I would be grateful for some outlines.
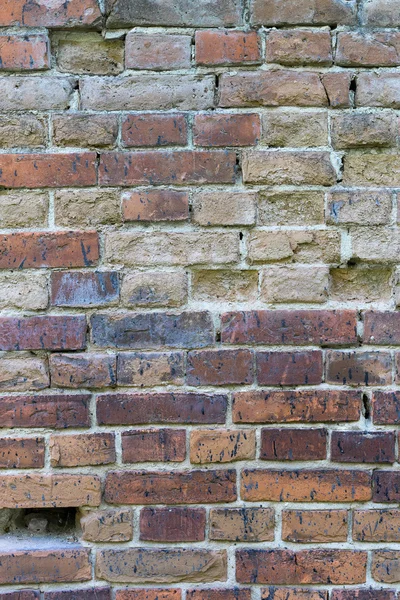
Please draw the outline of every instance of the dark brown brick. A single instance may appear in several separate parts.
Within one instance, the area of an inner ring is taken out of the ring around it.
[[[327,430],[323,429],[263,429],[261,433],[261,444],[260,457],[262,460],[275,461],[306,461],[323,460],[326,458],[327,446]]]
[[[172,146],[176,145],[181,146],[186,145],[188,134],[186,117],[182,114],[135,114],[129,115],[122,121],[122,140],[124,145],[128,147],[153,146]]]
[[[260,119],[258,114],[225,114],[199,114],[195,115],[193,127],[193,141],[196,146],[214,147],[235,146],[251,146],[256,145],[260,137]]]
[[[0,350],[49,350],[53,351],[60,350],[76,350],[85,348],[86,342],[86,320],[85,316],[64,316],[62,315],[54,316],[47,315],[43,316],[21,318],[13,317],[0,317]]]
[[[90,423],[89,408],[89,404],[91,396],[88,394],[65,394],[41,395],[38,394],[30,396],[0,396],[0,422],[3,427],[15,428],[19,427],[26,428],[38,428],[43,427],[56,429],[89,427]]]
[[[400,345],[400,312],[387,312],[367,311],[364,316],[364,342],[368,344],[381,345]]]
[[[301,588],[291,588],[285,587],[283,588],[273,587],[261,589],[261,600],[328,600],[328,592],[325,590],[320,590]]]
[[[373,476],[373,501],[381,503],[393,502],[400,502],[400,471],[381,471],[375,470]]]
[[[176,507],[178,508],[145,508],[141,510],[140,517],[140,540],[155,542],[194,542],[203,541],[205,537],[206,514],[205,509]]]
[[[188,192],[168,189],[153,190],[127,191],[122,194],[122,213],[125,221],[178,221],[187,220],[189,216],[189,197]]]
[[[188,356],[187,373],[187,383],[194,386],[201,385],[227,385],[252,383],[253,379],[253,355],[251,351],[247,350],[204,350],[206,351],[189,352]]]
[[[326,357],[326,379],[327,383],[355,386],[364,385],[389,385],[392,381],[392,360],[390,352],[352,352],[328,351]]]
[[[385,432],[333,431],[331,441],[331,460],[335,462],[364,463],[393,463],[395,460],[395,432]]]
[[[170,429],[159,429],[151,430],[148,429],[144,430],[136,430],[122,433],[122,459],[124,463],[149,462],[181,462],[185,460],[186,452],[186,434],[185,430]]]
[[[111,589],[106,587],[93,587],[91,588],[87,588],[70,590],[50,591],[44,592],[44,600],[111,600]]]
[[[322,382],[323,368],[322,353],[319,351],[304,351],[302,352],[257,352],[256,356],[257,366],[257,380],[260,385],[315,385]]]
[[[251,590],[243,588],[223,589],[218,588],[216,589],[205,589],[187,590],[186,596],[188,600],[251,600]]]
[[[51,305],[58,306],[84,307],[91,306],[99,306],[111,304],[118,302],[119,296],[119,278],[117,272],[85,272],[68,271],[64,272],[53,272],[51,278]]]
[[[391,425],[400,424],[400,392],[394,391],[387,392],[379,391],[373,392],[372,401],[372,417],[374,425]]]
[[[330,595],[331,600],[396,600],[397,595],[395,590],[385,589],[374,589],[348,589],[332,590]]]

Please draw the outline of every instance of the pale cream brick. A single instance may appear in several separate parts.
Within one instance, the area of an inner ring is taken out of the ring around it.
[[[272,266],[262,270],[261,281],[261,288],[260,297],[262,301],[270,303],[290,303],[294,302],[305,303],[324,303],[327,297],[329,282],[329,272],[328,267],[279,266]]]

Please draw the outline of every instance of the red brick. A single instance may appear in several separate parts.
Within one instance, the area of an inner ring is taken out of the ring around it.
[[[396,600],[397,595],[395,590],[383,589],[346,589],[332,590],[330,596],[331,600]]]
[[[105,354],[84,353],[82,354],[63,354],[50,356],[49,361],[52,387],[76,388],[102,388],[116,385],[117,378],[116,367],[116,357],[111,355]]]
[[[124,221],[178,221],[187,220],[189,216],[189,200],[188,193],[183,191],[164,189],[152,190],[128,191],[122,193],[122,210]]]
[[[101,15],[97,0],[71,0],[67,3],[52,3],[47,0],[35,0],[34,4],[29,0],[12,0],[11,4],[8,2],[2,7],[0,7],[0,26],[50,27],[83,27],[100,25],[101,19]]]
[[[261,501],[284,502],[349,502],[370,500],[372,496],[371,485],[371,474],[366,471],[325,469],[315,470],[250,470],[246,469],[242,472],[241,495],[242,500],[256,502]]]
[[[392,360],[390,352],[354,352],[328,351],[326,357],[326,380],[328,383],[353,386],[366,385],[388,385],[392,383]]]
[[[261,600],[328,600],[328,592],[325,590],[314,590],[302,588],[287,588],[289,587],[281,588],[272,587],[268,588],[261,589]]]
[[[247,146],[256,145],[260,137],[260,119],[258,114],[220,114],[198,114],[194,116],[193,133],[193,141],[196,146],[207,146],[211,147],[232,146]]]
[[[257,364],[257,380],[260,385],[315,385],[322,382],[323,370],[322,353],[319,351],[305,351],[303,352],[257,352],[256,356]]]
[[[145,508],[140,511],[140,540],[155,542],[193,542],[204,541],[205,537],[206,514],[205,509],[176,507],[178,508]]]
[[[261,444],[260,457],[262,460],[277,461],[301,461],[308,460],[310,461],[326,459],[327,445],[327,430],[323,429],[283,429],[263,429],[261,433]]]
[[[392,391],[386,392],[377,391],[373,393],[372,400],[372,417],[374,425],[393,425],[400,424],[400,392]]]
[[[266,550],[259,550],[248,549],[236,551],[236,578],[239,583],[263,583],[280,585],[291,584],[351,584],[364,583],[366,579],[367,552],[344,550],[321,550],[315,549],[296,552],[284,549]]]
[[[182,114],[167,114],[156,113],[152,114],[132,114],[123,119],[122,124],[122,140],[124,145],[128,147],[155,146],[183,146],[187,144],[188,133],[186,117]]]
[[[135,589],[123,590],[116,590],[116,600],[181,600],[181,590],[176,588],[167,589],[155,588],[157,589],[145,588],[133,588]]]
[[[58,271],[51,274],[51,303],[55,306],[62,306],[81,307],[106,305],[118,302],[119,296],[119,278],[117,273],[113,272],[82,272],[70,271],[62,272]]]
[[[5,438],[0,438],[0,468],[8,469],[19,468],[17,469],[32,468],[37,468],[44,467],[45,449],[44,438],[14,438],[9,437]]]
[[[116,459],[115,446],[115,437],[113,433],[95,433],[91,434],[71,435],[54,435],[50,437],[49,446],[51,466],[56,467],[93,466],[114,463]]]
[[[130,31],[126,37],[126,43],[125,60],[126,68],[131,69],[165,70],[180,69],[188,69],[191,65],[191,37],[188,35],[166,34],[159,33],[153,34],[141,33],[134,31]]]
[[[21,318],[13,317],[0,317],[0,350],[49,350],[53,351],[60,350],[73,350],[84,349],[86,344],[86,320],[85,316],[63,316],[65,315],[49,316],[42,316]]]
[[[2,567],[0,574],[0,584],[48,583],[79,582],[90,580],[91,576],[90,549],[77,546],[70,548],[64,546],[58,549],[18,550],[12,549],[8,551],[0,550],[0,563]]]
[[[52,591],[44,592],[44,600],[111,600],[111,589],[104,587],[94,587],[90,588],[84,588],[80,589],[68,590]]]
[[[0,593],[0,598],[3,600],[40,600],[40,591],[30,590],[18,590],[20,591]]]
[[[216,429],[206,430],[202,430],[192,431],[190,435],[190,459],[192,463],[223,463],[244,460],[254,459],[256,447],[255,431],[242,429],[238,430],[222,430]]]
[[[297,29],[293,30],[273,30],[268,33],[266,43],[266,62],[277,63],[287,65],[302,65],[315,64],[328,66],[332,64],[332,44],[330,31],[322,31],[303,29]]]
[[[357,74],[357,89],[355,97],[355,106],[398,108],[400,105],[400,98],[399,89],[400,81],[398,72],[382,72],[364,71]]]
[[[198,471],[154,471],[121,471],[109,472],[106,477],[105,494],[105,501],[111,504],[200,504],[235,501],[237,497],[236,490],[236,472],[232,470],[214,470]]]
[[[142,151],[133,153],[105,153],[101,155],[99,171],[99,185],[120,185],[124,186],[154,184],[178,185],[212,183],[234,183],[235,177],[236,156],[234,152],[210,151],[181,151],[177,152],[169,151]]]
[[[363,463],[393,463],[395,460],[395,432],[385,432],[333,431],[331,441],[331,461],[336,462]]]
[[[101,394],[97,400],[97,415],[98,423],[102,425],[134,425],[160,423],[209,424],[213,423],[220,424],[225,422],[225,418],[227,406],[227,396],[220,394],[213,395],[193,393],[180,393],[127,394]]]
[[[188,385],[228,385],[252,383],[253,379],[253,355],[250,350],[210,350],[189,352],[188,356],[187,373],[187,381]]]
[[[168,429],[145,429],[125,432],[122,433],[122,459],[124,463],[149,462],[181,462],[185,460],[186,452],[186,434],[185,430]]]
[[[376,345],[400,345],[400,312],[385,312],[367,311],[364,316],[364,343]]]
[[[218,589],[206,589],[188,590],[185,597],[189,600],[251,600],[251,590],[242,588],[224,589],[216,588]]]
[[[345,108],[351,106],[350,88],[353,76],[352,73],[346,72],[326,72],[322,74],[321,78],[328,100],[329,105],[333,108]]]
[[[375,470],[373,474],[373,501],[381,503],[394,502],[400,502],[400,471],[381,471]]]
[[[376,581],[384,583],[399,583],[400,551],[391,550],[387,550],[377,550],[373,552],[371,568],[371,572],[372,578]]]
[[[10,188],[68,187],[73,186],[83,187],[97,184],[96,164],[96,154],[89,153],[70,154],[0,154],[0,186]]]
[[[398,31],[372,33],[364,31],[360,32],[353,31],[351,32],[339,32],[337,38],[337,48],[336,52],[335,63],[341,66],[371,67],[376,66],[398,66],[400,63],[400,36]]]
[[[356,329],[356,313],[350,310],[336,311],[302,310],[295,311],[281,310],[267,311],[231,312],[222,314],[222,342],[234,344],[247,343],[273,345],[308,345],[335,346],[356,344],[357,340]]]
[[[400,542],[400,511],[397,509],[388,510],[355,510],[353,514],[353,529],[352,533],[354,541],[369,542]]]
[[[297,543],[317,543],[346,542],[348,535],[348,512],[345,510],[284,510],[282,513],[282,540]]]
[[[49,41],[46,35],[0,35],[0,70],[14,71],[37,70],[49,69]]]
[[[356,2],[353,0],[342,2],[342,0],[313,0],[312,4],[308,0],[299,2],[295,4],[289,3],[285,0],[251,0],[251,6],[252,24],[268,26],[297,25],[307,24],[308,25],[356,25]]]
[[[223,65],[246,64],[257,63],[261,61],[260,46],[260,41],[257,32],[253,31],[244,32],[240,31],[220,30],[210,30],[206,31],[196,31],[195,37],[196,63],[206,65]]]
[[[37,394],[30,396],[26,395],[22,396],[0,396],[0,421],[3,427],[16,428],[16,427],[29,428],[38,428],[43,427],[56,429],[89,427],[90,423],[89,406],[91,396],[88,394],[76,394],[72,395],[64,394],[41,395]]]
[[[252,391],[234,393],[233,409],[233,421],[237,423],[263,423],[306,422],[310,423],[321,422],[330,422],[334,423],[341,422],[357,421],[361,414],[361,393],[353,391],[317,390],[279,391],[270,391],[256,390]]]

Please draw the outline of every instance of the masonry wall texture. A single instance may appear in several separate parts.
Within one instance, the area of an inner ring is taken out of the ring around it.
[[[1,0],[0,17],[0,600],[400,600],[400,225],[400,2],[396,0]]]

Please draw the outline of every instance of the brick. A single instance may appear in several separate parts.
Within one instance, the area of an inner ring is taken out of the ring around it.
[[[163,74],[141,74],[116,77],[83,77],[80,84],[81,96],[81,109],[86,109],[114,111],[128,110],[167,110],[171,109],[190,110],[205,110],[214,106],[214,93],[215,81],[213,76],[198,77],[193,75]]]
[[[20,550],[0,550],[0,562],[2,566],[0,577],[0,584],[51,583],[76,582],[89,581],[91,576],[90,550],[75,545],[71,547],[61,546],[61,548]]]
[[[125,117],[122,122],[122,139],[123,145],[127,147],[156,146],[183,146],[187,145],[188,139],[188,132],[187,121],[185,115],[180,113],[174,114],[149,113],[145,114],[132,114]]]
[[[378,113],[352,112],[353,113],[337,113],[332,115],[331,126],[331,135],[333,147],[338,149],[342,149],[362,147],[392,147],[396,145],[397,133],[397,123],[394,115],[390,112],[385,111]]]
[[[364,343],[372,343],[375,345],[396,345],[400,344],[400,313],[394,312],[389,312],[367,311],[364,315]]]
[[[253,353],[244,349],[242,350],[210,350],[194,352],[189,352],[188,356],[187,373],[187,383],[192,386],[201,385],[228,385],[252,383],[253,379]]]
[[[400,583],[400,551],[382,550],[376,550],[373,552],[371,570],[372,578],[376,581],[386,583]]]
[[[52,394],[42,395],[36,394],[31,396],[27,395],[11,396],[0,396],[0,421],[3,427],[16,428],[14,427],[33,428],[46,427],[54,429],[61,429],[73,427],[89,427],[90,422],[89,417],[89,403],[91,396],[87,394]]]
[[[331,300],[339,301],[363,303],[369,303],[381,301],[389,301],[392,295],[392,288],[391,281],[392,273],[389,268],[351,268],[346,269],[336,268],[330,270],[330,280],[331,284],[330,293]]]
[[[347,510],[286,510],[282,512],[282,539],[286,541],[298,543],[324,543],[347,542],[348,516]]]
[[[84,505],[93,506],[99,506],[101,498],[100,479],[96,476],[67,474],[57,475],[50,475],[28,474],[26,475],[0,475],[0,503],[3,508],[20,508],[71,507]],[[4,583],[0,577],[0,583]]]
[[[120,590],[116,590],[116,600],[181,600],[181,590],[176,588],[166,589],[157,588],[153,589],[147,588],[131,588],[133,589]]]
[[[207,582],[225,580],[227,568],[226,563],[226,550],[216,551],[204,549],[175,549],[162,550],[146,548],[129,548],[118,550],[101,550],[97,553],[96,568],[97,577],[113,582],[152,583],[199,582]]]
[[[316,185],[327,186],[334,185],[337,180],[337,175],[328,152],[306,151],[293,151],[285,152],[266,150],[255,150],[245,152],[243,159],[243,178],[245,183],[262,183],[272,185]]]
[[[279,63],[285,65],[304,65],[313,64],[330,66],[333,61],[331,35],[329,30],[318,30],[297,29],[293,30],[273,30],[268,33],[266,41],[266,62]]]
[[[384,589],[372,589],[374,588],[367,589],[358,589],[349,589],[331,590],[331,600],[396,600],[396,593],[394,590]]]
[[[395,300],[396,306],[397,308],[400,304],[400,270],[396,268],[395,275],[395,281],[394,279],[395,286],[394,290],[395,294]]]
[[[18,350],[73,350],[84,349],[86,345],[86,319],[84,315],[66,316],[61,315],[55,316],[46,315],[42,316],[21,318],[15,317],[0,317],[0,350],[5,350],[9,351]]]
[[[44,592],[44,600],[111,600],[111,589],[104,587],[93,587],[91,588],[86,588],[71,590],[50,591]]]
[[[286,588],[269,587],[261,590],[261,596],[262,600],[327,600],[328,596],[328,592],[323,590],[315,590],[300,588]]]
[[[161,189],[157,190],[127,191],[122,193],[122,212],[124,221],[142,221],[146,222],[159,221],[183,221],[189,219],[189,197],[186,191]]]
[[[385,392],[381,391],[375,391],[372,396],[372,413],[373,423],[376,425],[400,424],[400,394],[396,391]]]
[[[324,550],[314,549],[295,552],[291,550],[279,549],[270,550],[247,549],[236,551],[236,579],[242,583],[291,584],[330,584],[334,585],[364,583],[366,578],[367,552],[344,550]]]
[[[210,531],[209,535],[211,540],[222,541],[234,541],[253,542],[274,541],[275,514],[273,508],[259,508],[247,507],[245,508],[228,508],[216,509],[214,508],[210,510]]]
[[[176,69],[189,69],[191,65],[191,37],[188,35],[166,34],[159,33],[155,34],[140,33],[135,31],[130,31],[126,37],[126,49],[125,64],[128,69],[167,70]]]
[[[324,221],[324,196],[323,192],[308,191],[278,191],[267,189],[260,190],[258,201],[258,205],[257,224],[270,226],[279,225],[283,225],[287,226],[296,225],[302,226],[322,224]],[[312,130],[314,119],[308,124]]]
[[[260,136],[260,122],[259,115],[255,114],[216,114],[198,114],[194,116],[193,131],[193,141],[196,146],[207,146],[211,147],[232,146],[252,146],[257,144]]]
[[[196,63],[202,65],[228,65],[255,64],[261,62],[260,45],[259,37],[256,31],[251,31],[245,32],[241,31],[219,30],[204,30],[195,32],[195,43]]]
[[[188,600],[250,600],[251,596],[251,590],[243,588],[236,588],[230,589],[222,589],[218,588],[214,589],[188,590],[186,593]]]
[[[181,462],[185,460],[186,454],[186,434],[185,430],[167,429],[135,430],[122,433],[122,459],[124,463],[151,462]]]
[[[205,471],[197,470],[193,471],[112,471],[107,473],[105,491],[105,501],[111,504],[175,504],[179,503],[190,504],[202,504],[235,501],[237,497],[236,490],[236,470],[209,470]],[[180,494],[176,493],[178,487]]]
[[[394,502],[399,502],[400,494],[400,473],[397,471],[381,471],[375,470],[373,474],[373,501],[381,503]]]
[[[265,390],[253,390],[255,391],[235,392],[232,409],[233,413],[233,423],[268,423],[303,422],[307,423],[330,422],[343,422],[358,421],[361,411],[361,393],[354,391],[318,390],[278,391]]]
[[[118,542],[131,540],[133,535],[133,518],[131,509],[110,509],[94,511],[84,511],[80,519],[80,524],[82,531],[82,537],[85,541],[94,542]]]
[[[376,66],[398,66],[400,63],[400,36],[397,31],[389,32],[368,33],[364,32],[339,32],[337,39],[337,47],[335,59],[335,63],[341,66],[371,67]]]
[[[56,190],[54,199],[55,221],[58,226],[71,228],[76,227],[97,227],[101,225],[121,223],[120,194],[117,190],[109,188],[110,189],[76,189]]]
[[[44,467],[45,455],[45,449],[44,438],[11,438],[0,438],[0,469],[18,469],[39,468]]]
[[[115,145],[118,132],[118,124],[115,115],[85,115],[80,113],[68,115],[53,115],[53,141],[56,145],[64,147],[112,147]]]
[[[11,308],[23,310],[37,310],[46,309],[48,305],[48,292],[47,277],[45,273],[32,273],[16,271],[0,271],[0,309]]]
[[[233,190],[197,190],[192,197],[192,221],[203,226],[228,225],[251,225],[255,223],[256,215],[256,193],[251,191]]]
[[[0,186],[10,188],[67,187],[71,185],[80,186],[87,186],[96,184],[95,153],[50,154],[1,154],[0,159]]]
[[[134,394],[101,394],[97,400],[97,413],[98,423],[104,425],[136,425],[154,423],[166,423],[221,424],[225,422],[225,418],[227,406],[227,396],[219,394],[184,393],[180,392],[166,393]]]
[[[207,264],[211,261],[215,264],[229,264],[238,260],[239,250],[239,233],[229,231],[221,233],[189,231],[185,232],[161,232],[141,233],[121,232],[117,231],[106,235],[105,246],[106,259],[110,262],[119,264],[123,263],[127,266],[146,266],[150,267],[166,265],[183,266],[193,264]],[[153,281],[153,276],[144,273],[141,277],[137,276],[140,281]],[[164,301],[167,301],[167,294],[163,293]],[[124,297],[124,283],[121,296]],[[161,283],[157,281],[155,285]]]
[[[299,310],[294,313],[286,310],[276,310],[274,311],[256,311],[223,313],[222,318],[222,342],[238,344],[244,343],[274,345],[339,345],[348,345],[356,343],[356,315],[354,311],[348,310],[339,311],[305,310]]]
[[[46,388],[50,386],[47,364],[46,360],[38,357],[34,357],[27,355],[20,358],[14,355],[12,356],[4,355],[0,357],[0,391],[8,391],[17,392],[33,390],[38,390]]]
[[[120,185],[124,186],[153,184],[167,184],[182,185],[212,183],[234,183],[236,159],[235,152],[209,151],[193,151],[189,150],[176,152],[170,151],[138,151],[134,153],[105,153],[101,155],[99,170],[99,185]]]
[[[392,360],[390,352],[370,352],[372,351],[361,352],[328,351],[326,357],[326,379],[327,383],[342,385],[356,386],[365,385],[387,385],[392,383]]]
[[[196,5],[188,4],[186,0],[169,0],[160,4],[157,0],[145,1],[141,0],[134,7],[129,0],[106,1],[107,22],[107,27],[114,28],[125,27],[131,25],[143,25],[184,27],[214,27],[238,25],[242,23],[242,7],[239,0],[222,0],[217,4],[211,4],[206,0],[199,0]]]
[[[123,41],[116,39],[112,40],[108,39],[106,40],[99,34],[86,35],[84,39],[71,35],[64,39],[58,40],[56,54],[56,58],[58,69],[62,72],[71,72],[75,74],[110,75],[115,75],[123,71],[124,67],[124,45]]]
[[[86,306],[100,306],[114,304],[118,302],[119,294],[119,280],[117,272],[90,271],[85,272],[69,271],[58,271],[52,273],[51,280],[51,304],[55,306],[88,307]]]
[[[192,431],[190,435],[190,461],[197,464],[214,463],[222,463],[240,460],[254,459],[256,447],[255,431],[247,430],[201,430],[197,431]]]
[[[14,77],[2,77],[1,81],[3,94],[0,99],[0,110],[8,112],[17,110],[21,111],[32,110],[37,110],[38,105],[43,110],[51,110],[55,109],[62,110],[69,108],[73,93],[75,80],[70,77],[40,77],[16,76]]]
[[[328,194],[329,208],[329,215],[327,221],[331,224],[346,224],[366,226],[388,224],[391,218],[392,204],[392,198],[390,193],[386,190],[376,189],[378,190],[354,190],[348,191],[334,190]]]
[[[177,507],[175,508],[143,508],[140,513],[140,540],[155,542],[193,542],[204,541],[205,537],[206,514],[205,509]]]
[[[400,233],[398,229],[380,227],[376,227],[372,230],[368,230],[364,227],[360,228],[352,228],[351,232],[352,254],[352,258],[356,263],[359,259],[364,262],[383,264],[396,263],[400,246]]]
[[[128,306],[159,307],[174,307],[183,305],[186,301],[187,295],[187,276],[185,272],[181,271],[169,272],[158,271],[140,272],[127,272],[122,280],[121,295],[121,305]]]
[[[49,446],[51,467],[59,467],[92,466],[114,463],[116,459],[114,434],[110,433],[96,433],[92,434],[70,435],[55,435],[50,437]]]
[[[356,23],[356,3],[352,0],[344,2],[341,0],[317,0],[311,4],[308,0],[302,0],[294,6],[290,6],[285,0],[251,0],[251,6],[252,24],[257,25],[273,26],[278,25],[299,25],[303,24],[316,25],[351,25]]]
[[[99,388],[112,386],[116,385],[117,374],[116,373],[116,360],[115,356],[89,353],[91,354],[63,354],[50,356],[50,369],[52,386],[68,388]]]
[[[220,92],[219,106],[224,107],[271,106],[285,106],[324,107],[328,105],[328,100],[324,86],[318,73],[308,72],[296,72],[285,70],[267,71],[242,71],[235,75],[225,74],[221,75],[219,88]]]
[[[263,116],[263,132],[262,139],[268,146],[277,147],[303,147],[324,146],[328,145],[328,114],[324,111],[308,111],[292,109],[278,109],[266,112]],[[311,196],[313,192],[307,192],[307,196]],[[305,192],[297,192],[300,196]],[[290,192],[294,195],[296,192]]]
[[[0,596],[3,600],[39,600],[40,596],[40,591],[31,590],[23,589],[25,590],[14,591],[16,592],[1,593]]]
[[[0,70],[11,71],[21,71],[44,70],[49,68],[49,41],[46,35],[0,35]]]
[[[260,297],[262,301],[270,303],[289,303],[300,302],[321,304],[325,302],[328,294],[329,284],[329,271],[327,267],[309,267],[303,266],[271,266],[261,271],[261,278]],[[280,241],[277,235],[274,241]],[[300,255],[302,250],[300,246]]]
[[[96,0],[70,0],[68,4],[49,4],[48,0],[37,0],[33,6],[29,0],[16,0],[11,4],[7,3],[0,11],[0,26],[50,27],[48,28],[72,27],[80,27],[97,26],[100,24],[101,14]]]
[[[39,227],[47,225],[48,205],[48,193],[41,191],[31,191],[26,190],[22,191],[0,191],[0,201],[2,209],[0,215],[0,226],[3,228],[10,228]]]
[[[94,345],[113,348],[140,349],[155,348],[162,346],[177,348],[192,348],[208,346],[214,342],[214,328],[211,316],[208,312],[184,312],[177,315],[156,312],[150,313],[125,313],[113,315],[97,313],[91,317],[92,339]]]
[[[323,364],[321,351],[304,351],[302,352],[257,352],[256,356],[257,368],[257,380],[260,385],[314,385],[322,383]]]
[[[184,357],[183,353],[176,352],[172,353],[118,353],[118,385],[129,386],[151,387],[157,385],[167,385],[169,384],[182,385],[184,381]]]
[[[192,273],[192,296],[195,301],[211,302],[220,301],[229,302],[253,302],[257,299],[258,293],[258,272],[253,270],[242,270],[242,271],[215,269],[206,270],[206,269],[197,270]]]
[[[386,73],[362,72],[357,75],[357,89],[355,97],[356,106],[365,106],[391,108],[398,109],[400,106],[400,79],[398,73]]]
[[[355,510],[353,514],[353,527],[352,534],[354,540],[362,542],[399,542],[400,538],[400,530],[399,526],[400,518],[400,511],[396,509],[390,510]]]
[[[25,147],[38,148],[46,146],[47,137],[47,122],[41,117],[27,114],[25,115],[16,115],[10,116],[6,115],[0,116],[0,142],[3,148],[15,148],[19,146]]]
[[[290,428],[276,429],[268,429],[261,430],[261,438],[260,459],[271,461],[304,461],[325,460],[327,452],[327,430],[323,429],[294,429]]]
[[[329,106],[333,108],[347,108],[353,106],[353,99],[351,93],[351,84],[353,80],[353,75],[349,72],[326,72],[321,75],[321,80],[327,96]]]
[[[318,470],[250,470],[246,469],[242,472],[241,491],[241,499],[248,501],[309,502],[350,502],[370,500],[372,496],[371,485],[371,475],[368,471],[322,469]]]
[[[367,0],[363,6],[363,20],[366,25],[371,26],[385,27],[400,26],[400,14],[399,7],[396,0]]]
[[[279,260],[289,260],[293,262],[315,262],[340,263],[341,242],[338,231],[320,230],[310,230],[278,231],[260,230],[254,229],[248,237],[248,257],[251,262],[275,262]],[[303,292],[304,298],[310,297],[309,283]],[[301,278],[301,271],[297,270],[291,274]],[[289,283],[284,281],[280,286],[285,286]],[[325,275],[325,286],[327,284]]]
[[[333,431],[331,441],[331,459],[333,462],[376,463],[393,463],[395,460],[395,434],[391,432],[373,432],[346,431],[348,432]]]

